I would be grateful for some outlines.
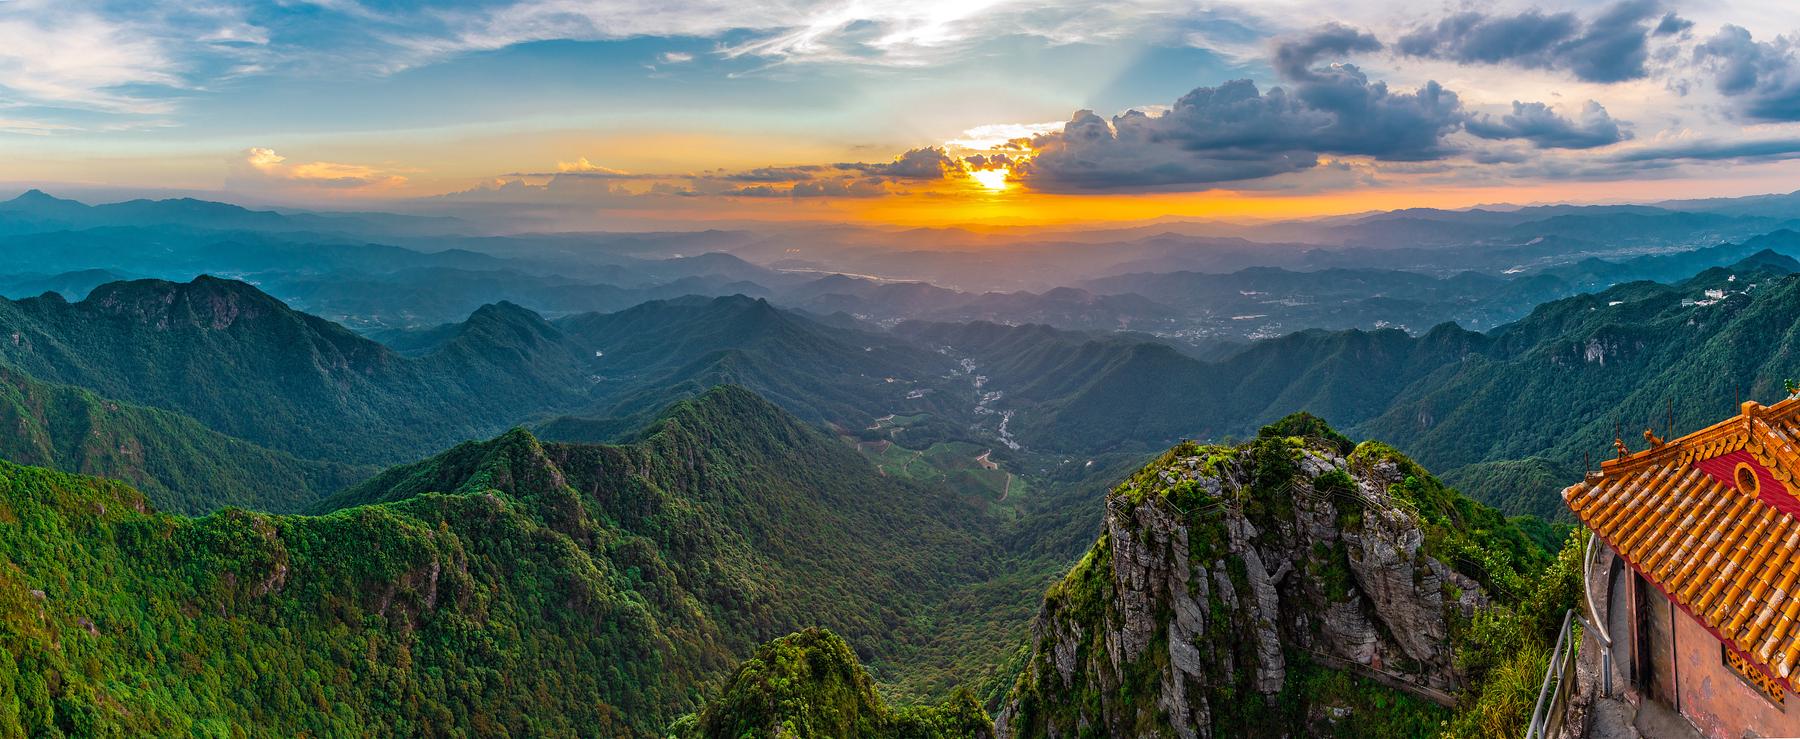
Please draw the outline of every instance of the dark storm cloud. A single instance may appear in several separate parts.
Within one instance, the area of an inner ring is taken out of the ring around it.
[[[1274,47],[1272,65],[1282,77],[1292,80],[1310,79],[1314,75],[1313,66],[1321,57],[1342,58],[1353,53],[1377,51],[1384,46],[1371,33],[1342,24],[1333,22],[1324,25],[1300,37],[1278,41]]]
[[[949,156],[941,147],[925,147],[908,150],[891,162],[879,163],[854,162],[836,164],[837,169],[861,172],[872,175],[908,179],[940,179],[961,171],[962,167],[959,161]]]
[[[1715,85],[1721,94],[1734,99],[1739,115],[1753,120],[1776,122],[1800,121],[1800,71],[1796,64],[1794,40],[1781,35],[1768,42],[1755,41],[1748,30],[1738,26],[1726,25],[1714,36],[1695,47],[1695,61],[1710,68],[1715,76]]]
[[[1567,71],[1583,81],[1607,83],[1638,79],[1647,76],[1648,42],[1650,36],[1678,34],[1692,24],[1664,10],[1657,0],[1621,0],[1585,23],[1573,12],[1546,13],[1535,9],[1512,15],[1492,15],[1476,11],[1458,13],[1404,35],[1395,45],[1399,54],[1477,64],[1509,64],[1527,68]]]
[[[1572,120],[1558,115],[1542,102],[1525,103],[1514,100],[1512,112],[1497,118],[1485,115],[1470,117],[1464,127],[1470,134],[1487,139],[1519,139],[1528,141],[1538,148],[1586,149],[1610,145],[1629,139],[1631,135],[1598,103],[1590,100],[1584,106],[1578,119]]]
[[[1693,22],[1680,17],[1675,12],[1667,12],[1652,32],[1654,36],[1669,36],[1681,34],[1694,26]]]
[[[1317,154],[1303,149],[1279,150],[1269,147],[1266,142],[1245,142],[1255,145],[1196,150],[1162,134],[1170,128],[1134,110],[1114,118],[1111,124],[1089,110],[1078,111],[1061,131],[1035,139],[1036,155],[1013,168],[1013,176],[1038,190],[1058,192],[1083,191],[1178,189],[1189,186],[1257,179],[1312,168],[1317,164]]]
[[[1276,87],[1263,94],[1249,79],[1195,89],[1177,101],[1169,112],[1155,118],[1134,110],[1107,121],[1089,111],[1078,112],[1060,131],[1034,139],[1035,156],[1014,170],[1016,175],[1035,188],[1049,190],[1107,190],[1219,183],[1260,178],[1312,168],[1322,154],[1361,155],[1396,161],[1428,160],[1446,154],[1442,138],[1462,125],[1465,115],[1456,94],[1432,82],[1411,93],[1392,93],[1383,82],[1370,82],[1355,66],[1341,65],[1333,68],[1308,70],[1311,78],[1288,88]]]
[[[844,162],[826,165],[774,166],[735,171],[714,171],[690,178],[692,191],[703,194],[757,198],[864,198],[896,193],[895,186],[911,181],[939,180],[978,166],[951,157],[940,147],[923,147],[909,150],[888,162]],[[1004,157],[997,156],[981,161],[984,167],[1001,166]]]
[[[1009,167],[1014,163],[1014,158],[1003,153],[995,153],[987,155],[973,155],[964,157],[963,164],[970,170],[982,170]],[[1027,144],[1030,139],[1026,139]]]

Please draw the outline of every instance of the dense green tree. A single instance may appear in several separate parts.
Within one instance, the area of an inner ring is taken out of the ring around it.
[[[739,388],[720,388],[675,406],[629,445],[543,444],[522,429],[390,471],[336,497],[315,516],[271,515],[232,508],[199,519],[154,512],[142,494],[121,484],[4,463],[0,473],[0,733],[49,736],[102,734],[471,735],[654,735],[683,713],[757,643],[815,624],[853,635],[877,666],[892,670],[934,635],[928,612],[957,586],[983,577],[995,554],[979,534],[983,517],[947,492],[881,476],[853,450]]]

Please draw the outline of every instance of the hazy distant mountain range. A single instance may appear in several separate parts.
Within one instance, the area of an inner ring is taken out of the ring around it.
[[[0,251],[9,267],[0,277],[0,295],[18,298],[53,290],[75,300],[110,277],[155,277],[183,281],[204,273],[247,280],[289,304],[361,331],[422,328],[459,320],[484,304],[507,301],[548,316],[621,310],[651,299],[742,294],[823,315],[838,313],[888,325],[905,320],[1041,323],[1067,329],[1146,332],[1188,345],[1206,356],[1220,345],[1312,328],[1401,328],[1417,334],[1445,320],[1483,331],[1521,317],[1537,303],[1636,279],[1678,280],[1708,266],[1726,266],[1765,248],[1793,257],[1798,249],[1785,221],[1747,200],[1740,212],[1715,201],[1689,212],[1653,206],[1566,206],[1464,211],[1416,210],[1231,230],[1277,243],[1197,235],[1220,224],[1171,224],[1158,230],[1133,229],[996,236],[945,229],[893,233],[837,228],[632,234],[457,236],[455,220],[257,211],[202,201],[141,201],[93,207],[34,191],[0,205]]]

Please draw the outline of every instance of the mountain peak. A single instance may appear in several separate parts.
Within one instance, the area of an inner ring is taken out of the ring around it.
[[[81,303],[108,313],[134,315],[161,328],[168,328],[175,322],[184,320],[222,330],[241,320],[291,311],[282,302],[249,283],[201,274],[185,284],[155,278],[111,282],[95,287]]]
[[[1732,273],[1745,272],[1771,272],[1788,274],[1800,272],[1800,261],[1769,248],[1764,248],[1744,258],[1728,268]]]
[[[324,512],[362,505],[394,502],[429,492],[468,493],[496,490],[521,498],[551,492],[565,484],[563,473],[549,457],[542,443],[525,428],[514,428],[496,437],[482,441],[467,441],[424,461],[396,467],[334,495],[315,506],[315,511]]]
[[[628,450],[629,445],[575,445],[543,442],[520,426],[488,440],[465,442],[426,460],[395,468],[331,497],[316,508],[322,512],[359,505],[392,502],[431,492],[464,493],[498,490],[523,500],[558,494],[567,483],[566,472],[557,460],[565,458],[569,448]],[[806,442],[802,423],[761,397],[741,387],[719,386],[670,406],[640,434],[634,445],[660,441],[682,447],[779,453]]]
[[[716,442],[722,431],[729,431],[731,435],[754,441],[793,440],[805,433],[804,424],[786,411],[758,394],[739,385],[721,384],[668,406],[643,432],[645,438],[668,433],[674,428]]]
[[[0,204],[5,207],[40,208],[50,207],[73,208],[86,208],[86,206],[78,201],[56,197],[40,189],[32,188],[12,199]]]
[[[497,302],[484,304],[471,313],[468,322],[486,321],[523,322],[535,325],[546,323],[540,314],[532,310],[506,300],[502,300]]]
[[[281,301],[253,284],[235,279],[218,277],[208,274],[201,274],[186,282],[149,278],[113,281],[97,286],[83,302],[98,301],[102,302],[141,299],[151,299],[167,303],[175,298],[248,300],[255,303],[286,307]]]
[[[676,734],[683,739],[717,736],[827,736],[902,737],[993,736],[993,724],[968,692],[962,690],[942,704],[897,711],[888,707],[848,643],[827,629],[811,627],[759,646],[753,656],[739,666],[721,692],[692,723],[679,727]]]

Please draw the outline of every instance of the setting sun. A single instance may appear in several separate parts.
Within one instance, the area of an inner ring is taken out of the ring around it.
[[[1007,178],[1009,169],[993,169],[970,170],[968,175],[982,187],[990,191],[998,192],[1007,189],[1009,185]]]

